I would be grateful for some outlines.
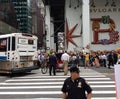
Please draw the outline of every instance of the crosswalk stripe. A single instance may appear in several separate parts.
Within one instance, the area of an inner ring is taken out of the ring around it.
[[[101,98],[98,97],[96,98],[91,98],[94,99],[117,99],[114,97],[99,97]],[[33,98],[35,99],[62,99],[60,98]],[[32,99],[32,98],[28,98],[31,99]]]
[[[45,88],[43,89],[48,88],[62,88],[62,84],[61,86],[55,85],[57,86],[17,86],[13,87],[9,86],[5,87],[7,86],[3,87],[5,86],[1,87],[0,88],[1,89],[36,89]],[[92,88],[102,88],[102,87],[106,88],[115,87],[115,85],[91,85]]]
[[[52,84],[50,85],[58,84],[56,85],[63,84],[63,82],[33,82],[25,83],[21,82],[15,83],[11,82],[13,83],[8,82],[10,83],[6,82],[8,83],[0,83],[0,85],[13,85],[11,86],[20,85],[47,85]],[[92,85],[93,84],[112,84],[112,85],[116,83],[113,81],[93,81],[95,82],[91,81],[88,81],[88,83]]]
[[[26,81],[57,81],[64,80],[62,81],[66,80],[64,78],[56,79],[57,78],[53,79],[49,78],[47,79],[14,79],[6,80],[6,82],[14,81],[12,82],[17,81],[23,81],[21,82]],[[87,80],[110,80],[112,79],[105,77],[107,78],[84,78]]]
[[[66,76],[62,75],[64,76],[59,75],[57,76],[51,76],[43,75],[45,76],[40,76],[28,77],[13,77],[16,78],[20,78],[18,79],[23,78],[23,79],[26,78],[24,79],[28,78],[26,79],[37,78],[65,78],[70,77],[68,75]],[[104,75],[94,75],[96,74],[93,75],[89,76],[91,75],[86,75],[82,76],[81,74],[81,77],[86,77],[84,78],[90,77],[94,78],[95,77],[107,77]]]
[[[91,98],[94,99],[117,99],[114,97],[101,97],[99,98]]]
[[[58,94],[62,94],[62,92],[60,91],[39,91],[27,92],[21,91],[23,92],[13,92],[15,91],[10,92],[4,91],[6,92],[0,92],[0,95],[16,95],[14,94],[18,95],[22,95],[25,94],[23,95],[31,94],[29,95],[33,95],[37,94],[36,95],[38,94],[41,95],[39,94],[44,95],[49,95],[47,94],[51,95],[52,94],[53,95]],[[115,94],[117,92],[115,91],[94,91],[91,93],[96,94],[101,94],[99,95],[104,94],[104,95],[107,94]]]
[[[65,79],[68,77],[70,77],[70,74],[69,74],[66,76],[65,77],[62,73],[55,76],[49,76],[48,73],[44,75],[33,75],[22,77],[14,77],[9,79],[2,83],[0,83],[0,96],[4,97],[9,96],[10,98],[15,96],[17,97],[21,95],[21,98],[23,98],[27,96],[30,99],[61,99],[61,93],[62,95],[61,89]],[[116,99],[115,94],[116,96],[115,85],[115,80],[114,82],[111,78],[107,77],[104,75],[93,70],[85,70],[87,72],[83,72],[81,75],[81,77],[85,78],[92,88],[94,90],[92,91],[93,95],[91,99]],[[93,73],[90,73],[91,72]],[[34,98],[31,98],[32,97]],[[55,98],[56,97],[58,98]]]
[[[115,84],[115,81],[93,81],[95,82],[91,81],[93,82],[89,81],[87,82],[90,84]]]

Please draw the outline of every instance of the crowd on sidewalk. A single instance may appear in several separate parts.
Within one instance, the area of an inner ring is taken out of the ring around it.
[[[47,59],[48,61],[46,62],[50,63],[49,74],[51,75],[52,70],[54,75],[55,75],[55,68],[56,70],[55,66],[59,64],[60,65],[62,64],[63,65],[64,75],[66,75],[68,71],[68,67],[73,66],[78,66],[76,67],[80,66],[84,67],[86,69],[93,66],[97,68],[102,67],[100,66],[105,67],[109,69],[115,65],[120,57],[120,53],[115,50],[109,51],[97,51],[85,52],[81,51],[75,52],[72,51],[56,52],[53,50],[48,51],[50,52],[44,53],[39,53],[38,58],[39,62],[40,62]]]

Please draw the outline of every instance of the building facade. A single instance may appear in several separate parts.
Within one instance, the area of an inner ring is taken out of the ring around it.
[[[14,11],[14,7],[11,1],[12,0],[0,0],[0,34],[4,34],[14,32],[18,32],[18,24],[15,9]]]
[[[31,11],[32,9],[31,0],[11,0],[14,5],[14,8],[16,13],[18,25],[19,30],[24,33],[30,33],[31,35],[32,31],[32,16]]]
[[[44,48],[45,50],[46,43],[45,36],[46,38],[45,33],[46,33],[45,30],[45,9],[43,0],[0,0],[0,34],[4,34],[8,33],[17,32],[28,33],[36,35],[38,38],[38,48]]]
[[[96,51],[99,50],[103,51],[104,50],[115,50],[120,47],[120,30],[119,26],[120,22],[119,23],[120,17],[120,7],[119,0],[101,0],[103,1],[97,0],[64,0],[65,4],[64,16],[64,25],[65,29],[62,31],[64,34],[65,42],[65,46],[64,44],[65,49],[63,50],[71,50],[73,51],[82,50],[83,46],[87,51],[92,50]],[[50,33],[51,34],[55,32],[54,29],[53,30],[55,24],[53,23],[53,29],[51,26],[49,22],[49,18],[54,20],[53,16],[51,16],[51,9],[50,9],[53,4],[53,0],[49,0],[49,5],[47,5],[47,12],[50,13],[46,17],[48,25]],[[48,41],[48,46],[50,47],[51,45],[50,46]],[[51,41],[52,40],[51,37],[49,41]],[[55,43],[57,43],[56,41]],[[51,44],[53,43],[49,43]],[[51,31],[52,30],[54,31]],[[49,40],[49,37],[48,38]]]
[[[45,39],[46,35],[45,32],[46,34],[45,29],[45,8],[43,0],[32,0],[32,33],[38,37],[38,49],[46,49],[46,41],[45,43],[46,39],[46,37]]]

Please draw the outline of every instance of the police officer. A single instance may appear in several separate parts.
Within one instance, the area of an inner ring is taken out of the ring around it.
[[[70,70],[71,77],[69,77],[65,80],[61,90],[63,92],[62,95],[62,99],[91,99],[92,93],[92,89],[88,84],[84,78],[80,77],[79,72],[80,72],[78,67],[74,66],[76,67],[71,67]],[[87,91],[87,96],[86,94]]]

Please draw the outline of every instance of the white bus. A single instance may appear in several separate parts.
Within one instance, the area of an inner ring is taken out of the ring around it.
[[[23,33],[12,33],[10,34],[0,35],[0,73],[13,73],[28,72],[32,70],[40,68],[34,63],[37,61],[37,39],[39,39],[35,36],[31,34]]]

